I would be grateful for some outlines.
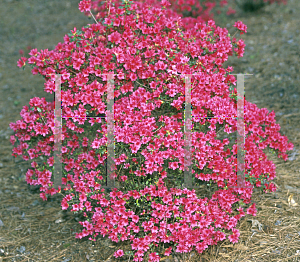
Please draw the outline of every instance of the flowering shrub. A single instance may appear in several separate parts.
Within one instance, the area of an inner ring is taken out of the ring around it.
[[[209,22],[209,20],[213,20],[214,16],[213,10],[217,8],[216,13],[219,14],[224,10],[227,5],[228,7],[226,13],[228,15],[234,14],[237,12],[230,6],[228,6],[228,2],[227,0],[190,0],[186,1],[182,0],[172,0],[168,1],[164,0],[151,0],[149,1],[143,0],[137,2],[137,6],[141,11],[145,5],[149,5],[153,7],[167,6],[166,15],[167,18],[171,17],[182,16],[183,27],[186,29],[191,28],[197,23]],[[86,0],[81,2],[80,8],[83,10],[86,15],[90,16],[89,12],[84,10],[85,7],[91,7],[92,10],[97,12],[96,19],[103,18],[107,15],[106,14],[108,9],[112,6],[118,8],[122,1],[118,0]],[[246,12],[251,12],[256,11],[267,5],[275,3],[281,4],[282,3],[286,5],[288,0],[235,0],[235,2],[239,8]]]
[[[211,11],[215,8],[219,8],[216,12],[220,14],[225,7],[228,3],[227,0],[216,1],[214,0],[172,0],[168,1],[164,0],[151,0],[149,1],[143,0],[136,2],[138,9],[141,10],[147,6],[156,7],[160,8],[162,6],[166,7],[166,11],[165,14],[167,18],[173,17],[182,16],[182,25],[184,29],[188,29],[193,28],[196,23],[208,22],[209,20],[213,20],[214,15]],[[85,12],[84,13],[90,17],[90,12],[83,10],[87,7],[91,7],[92,10],[97,12],[96,19],[104,18],[106,15],[108,10],[112,7],[118,8],[121,5],[122,1],[118,0],[109,0],[105,1],[97,0],[93,0],[89,1],[87,0],[85,1],[81,1],[80,10]],[[227,11],[227,15],[233,14],[236,12],[230,6]]]
[[[227,29],[220,29],[211,19],[207,24],[196,24],[194,28],[182,32],[182,22],[180,18],[166,18],[164,9],[155,8],[139,9],[127,2],[122,9],[111,7],[110,14],[103,22],[82,27],[82,32],[75,29],[64,37],[65,43],[59,43],[53,51],[32,49],[28,60],[23,57],[18,61],[19,67],[24,67],[26,62],[33,66],[32,73],[42,75],[46,78],[45,92],[55,92],[54,74],[62,74],[62,115],[75,117],[67,120],[62,129],[63,168],[69,173],[64,175],[62,183],[68,186],[64,190],[51,188],[53,184],[51,180],[54,158],[50,156],[53,149],[54,131],[53,103],[47,103],[44,98],[32,98],[29,103],[30,107],[24,106],[20,114],[23,119],[9,125],[17,133],[9,139],[13,145],[19,139],[20,145],[13,149],[14,156],[22,155],[25,160],[33,159],[43,155],[49,157],[43,167],[32,161],[32,168],[26,172],[26,181],[30,184],[41,185],[41,196],[45,201],[48,194],[63,193],[62,209],[71,208],[71,212],[82,212],[87,219],[81,223],[85,229],[76,235],[78,239],[86,236],[95,241],[98,235],[107,236],[114,242],[132,240],[132,249],[136,251],[134,261],[142,261],[145,254],[150,248],[149,261],[158,261],[158,243],[167,243],[166,256],[174,252],[189,252],[194,248],[201,254],[207,247],[227,238],[224,230],[231,230],[232,234],[227,237],[233,243],[238,242],[239,232],[235,227],[239,219],[245,215],[241,205],[250,203],[253,189],[228,189],[236,183],[236,145],[229,146],[228,138],[221,141],[216,138],[221,126],[228,135],[235,131],[236,99],[235,78],[229,74],[233,68],[223,69],[222,65],[233,52],[240,57],[243,53],[244,41],[230,40]],[[245,151],[245,169],[247,173],[246,186],[253,185],[267,191],[276,191],[275,185],[269,182],[275,178],[275,166],[261,150],[269,146],[280,156],[287,160],[285,152],[294,146],[278,133],[280,126],[274,122],[275,112],[268,113],[267,109],[260,109],[245,100]],[[166,179],[172,175],[178,181],[182,176],[184,162],[183,145],[183,133],[184,74],[192,74],[192,98],[193,118],[192,151],[196,160],[193,170],[195,186],[200,181],[208,181],[222,188],[216,191],[210,200],[198,198],[194,190],[180,189],[173,182],[167,186]],[[105,113],[106,104],[107,76],[112,71],[115,76],[114,111],[116,147],[116,164],[121,172],[115,176],[122,185],[122,190],[115,189],[107,195],[102,187],[105,183],[102,170],[106,156],[107,130],[106,123],[99,118],[87,120],[86,115],[93,113],[97,115]],[[92,142],[85,136],[80,146],[79,134],[87,130],[93,131],[96,137]],[[256,215],[255,203],[247,209],[247,214]],[[234,26],[245,32],[247,28],[238,21]],[[209,116],[228,116],[232,118],[205,119]],[[125,252],[118,250],[114,256],[122,256]],[[238,214],[233,216],[233,206],[237,207]],[[79,6],[87,11],[89,6],[83,8],[84,0]]]

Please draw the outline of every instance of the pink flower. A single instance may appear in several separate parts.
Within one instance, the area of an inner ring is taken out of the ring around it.
[[[79,10],[82,12],[87,12],[91,11],[91,0],[82,0],[84,1],[80,1],[79,6]]]
[[[236,243],[237,243],[239,239],[240,234],[238,229],[232,229],[233,234],[228,237],[228,239],[231,241],[229,242]]]
[[[122,36],[120,33],[116,32],[114,32],[114,33],[108,36],[108,40],[117,44],[119,44],[121,39],[121,35]]]
[[[123,250],[120,249],[118,250],[114,253],[115,258],[116,257],[117,258],[118,257],[122,257],[124,254]]]
[[[26,57],[20,57],[22,58],[18,60],[20,61],[17,62],[18,67],[20,67],[20,68],[24,66],[25,66],[25,61],[26,63],[27,59]]]
[[[235,14],[236,12],[236,10],[235,10],[230,7],[229,7],[227,12],[225,13],[228,15]]]
[[[165,256],[169,256],[171,254],[172,248],[173,247],[168,247],[170,248],[167,248],[164,254]]]
[[[162,0],[161,3],[162,6],[166,6],[166,7],[171,5],[170,2],[169,2],[166,0]]]
[[[240,30],[241,31],[240,33],[241,35],[245,33],[247,33],[247,26],[245,24],[244,25],[242,21],[237,21],[233,26]]]
[[[160,257],[155,253],[150,253],[149,257],[149,261],[158,262],[160,261]]]
[[[256,203],[253,203],[252,206],[247,209],[247,214],[253,214],[251,215],[256,216],[257,209],[256,208]]]

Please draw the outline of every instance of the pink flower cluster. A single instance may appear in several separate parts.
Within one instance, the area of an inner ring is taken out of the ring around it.
[[[247,26],[242,23],[242,21],[237,21],[236,23],[235,21],[234,27],[235,27],[240,30],[240,34],[243,35],[241,34],[247,33]]]
[[[241,205],[237,210],[238,214],[231,216],[234,206],[241,200],[247,205],[251,203],[252,188],[227,189],[236,184],[237,176],[235,172],[237,146],[228,147],[229,139],[216,140],[216,129],[222,124],[228,134],[235,131],[236,100],[231,98],[230,84],[235,84],[235,79],[230,73],[233,68],[222,69],[222,64],[233,54],[231,41],[227,30],[216,26],[212,20],[183,31],[181,18],[166,18],[166,9],[154,8],[139,10],[135,4],[123,9],[111,8],[103,24],[97,23],[82,28],[83,33],[74,28],[53,51],[32,49],[28,60],[22,57],[18,63],[18,67],[24,67],[26,61],[33,67],[32,74],[42,74],[46,78],[45,91],[51,93],[55,91],[54,74],[62,74],[62,116],[71,116],[62,129],[62,147],[64,171],[69,172],[61,179],[69,194],[64,195],[62,209],[70,208],[72,212],[83,212],[87,220],[79,223],[85,228],[75,236],[81,238],[88,236],[95,241],[98,235],[107,236],[114,242],[132,240],[132,249],[136,251],[134,261],[143,261],[144,253],[157,247],[158,243],[167,243],[171,245],[164,255],[170,255],[172,250],[176,252],[190,252],[194,247],[200,254],[209,246],[226,239],[225,229],[233,233],[227,237],[233,244],[239,241],[239,231],[235,228],[239,219],[245,215]],[[54,104],[36,97],[29,101],[30,108],[25,105],[20,114],[23,119],[9,125],[17,133],[9,139],[13,145],[19,139],[20,145],[13,149],[14,156],[21,155],[26,160],[45,155],[48,159],[42,168],[34,160],[26,174],[26,181],[30,184],[42,186],[40,196],[47,201],[47,194],[63,193],[60,186],[58,191],[52,187],[51,177],[55,158],[50,157],[54,143]],[[267,109],[260,109],[245,100],[245,151],[245,168],[254,180],[256,186],[275,192],[276,186],[268,181],[275,179],[275,164],[268,160],[262,150],[268,146],[275,149],[279,157],[287,158],[286,151],[294,149],[292,143],[287,144],[287,138],[279,134],[280,126],[275,123],[274,112],[269,113]],[[193,128],[206,125],[210,130],[206,133],[193,131],[191,141],[196,163],[193,173],[197,179],[214,183],[223,188],[215,192],[210,200],[198,198],[194,190],[165,187],[165,179],[184,170],[184,144],[182,132],[183,123],[184,83],[183,79],[170,74],[169,70],[178,74],[194,74],[192,84]],[[124,172],[116,177],[130,189],[130,178],[135,177],[142,179],[152,178],[157,185],[144,186],[138,191],[133,188],[125,192],[115,189],[107,197],[102,187],[104,178],[99,169],[108,155],[102,152],[107,142],[107,125],[99,118],[87,119],[87,113],[105,114],[104,95],[107,89],[107,74],[112,72],[115,76],[114,113],[116,146],[116,163]],[[77,133],[82,133],[94,126],[97,132],[95,140],[90,141],[85,136],[80,144]],[[161,114],[155,118],[151,114],[161,109],[162,104],[166,104],[167,112],[173,110],[173,115]],[[243,53],[244,43],[239,39],[234,50],[240,57]],[[90,7],[89,1],[80,1],[80,10],[88,11]],[[160,261],[156,252],[150,252],[149,261]],[[247,209],[247,214],[256,215],[255,203]],[[207,119],[208,111],[215,116],[229,116],[224,118]],[[125,255],[121,249],[114,254],[118,257]],[[202,170],[212,170],[208,174]],[[252,185],[246,180],[246,186]],[[84,150],[78,153],[81,146]]]
[[[226,0],[217,1],[213,0],[208,1],[208,0],[201,2],[197,0],[149,0],[151,1],[142,0],[137,2],[136,3],[140,11],[149,6],[158,8],[165,7],[166,11],[165,15],[168,18],[181,16],[186,13],[189,15],[183,15],[182,21],[184,29],[189,29],[193,27],[196,23],[200,23],[207,22],[213,19],[214,15],[212,12],[213,9],[219,7],[216,13],[221,13],[224,8],[228,5],[228,1]],[[121,0],[109,0],[104,3],[100,0],[94,0],[90,1],[85,1],[91,3],[90,9],[86,10],[82,8],[79,8],[80,11],[85,13],[86,15],[90,15],[90,11],[92,10],[97,12],[96,19],[103,18],[107,15],[107,10],[110,10],[114,3],[114,8],[118,8],[121,4]],[[227,11],[226,15],[234,14],[236,11],[229,7]]]

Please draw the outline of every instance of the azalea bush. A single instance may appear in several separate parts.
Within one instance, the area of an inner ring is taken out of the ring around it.
[[[32,185],[41,185],[41,198],[47,201],[47,195],[63,194],[62,209],[82,213],[86,219],[80,222],[84,228],[76,237],[81,238],[89,236],[90,240],[95,241],[98,235],[107,236],[113,241],[131,241],[135,261],[142,261],[145,253],[149,253],[148,261],[159,261],[159,253],[163,247],[166,255],[189,252],[194,249],[201,254],[209,245],[214,245],[227,238],[233,243],[238,242],[240,232],[236,228],[237,222],[245,215],[243,207],[247,207],[247,214],[256,215],[255,203],[251,203],[252,188],[229,188],[237,184],[236,163],[237,146],[228,139],[216,139],[219,132],[233,134],[236,130],[237,97],[236,82],[231,67],[223,68],[223,63],[233,54],[243,56],[245,43],[241,40],[231,39],[226,28],[217,27],[212,19],[205,23],[196,23],[191,29],[184,29],[180,16],[166,18],[166,8],[150,7],[138,9],[137,3],[125,2],[118,8],[111,7],[107,16],[101,21],[86,26],[79,31],[75,27],[53,51],[32,49],[28,60],[22,56],[17,65],[24,68],[27,61],[32,67],[32,73],[44,75],[46,81],[44,91],[51,93],[55,92],[55,74],[61,74],[62,115],[73,117],[64,119],[62,130],[62,156],[63,174],[62,183],[67,187],[55,189],[51,180],[54,169],[54,103],[49,103],[43,98],[34,97],[20,112],[22,119],[9,125],[17,133],[10,138],[11,144],[20,143],[13,151],[13,156],[22,155],[24,161],[42,156],[48,160],[41,166],[34,160],[26,174],[26,182]],[[267,109],[261,109],[245,100],[245,166],[246,178],[245,185],[260,188],[263,192],[275,191],[277,187],[271,182],[275,177],[275,164],[266,157],[262,150],[269,147],[280,157],[287,159],[286,151],[294,148],[287,138],[279,134],[280,126],[275,123],[274,112],[269,113]],[[196,191],[178,187],[183,182],[184,158],[184,123],[185,79],[186,74],[191,74],[192,135],[191,139],[193,160],[192,169],[193,185],[213,184],[216,190],[210,199],[197,196]],[[121,187],[110,192],[102,188],[105,184],[105,162],[107,158],[107,118],[86,118],[92,116],[105,115],[107,106],[108,73],[114,73],[114,102],[115,162],[118,168],[114,174]],[[246,26],[240,20],[234,25],[241,34],[246,32]],[[81,11],[89,11],[91,6],[82,1],[79,5]],[[123,250],[117,250],[115,257],[124,256]],[[87,133],[94,137],[88,138]]]
[[[197,23],[207,22],[214,19],[214,14],[226,13],[226,15],[231,15],[236,13],[236,10],[231,7],[233,1],[223,0],[168,0],[170,1],[162,0],[151,0],[149,1],[141,0],[137,2],[138,9],[142,10],[143,6],[148,5],[155,7],[166,6],[166,18],[180,16],[181,15],[184,29],[191,28]],[[97,19],[104,18],[112,6],[118,8],[122,2],[122,0],[86,0],[81,2],[81,7],[90,6],[93,11],[97,13],[95,16]],[[287,0],[234,0],[234,1],[239,8],[246,12],[254,12],[266,6],[274,3],[287,5]],[[91,16],[90,12],[86,11],[84,12],[87,16]]]
[[[214,0],[190,0],[186,1],[182,0],[172,0],[168,1],[164,0],[152,0],[148,1],[143,0],[136,2],[138,8],[141,10],[148,5],[153,7],[157,7],[159,8],[163,6],[166,7],[165,15],[167,18],[180,16],[182,19],[182,24],[183,28],[188,29],[193,28],[196,23],[208,22],[209,20],[213,20],[214,16],[214,11],[219,14],[226,11],[226,14],[229,15],[234,14],[236,11],[230,7],[226,8],[228,4],[227,0],[216,1]],[[81,5],[82,11],[85,6],[91,6],[92,11],[98,13],[95,15],[96,19],[104,18],[107,14],[107,9],[109,13],[112,7],[118,8],[122,4],[122,0],[109,0],[105,1],[101,0],[87,0],[85,1],[81,1]],[[90,12],[84,11],[87,16],[91,16]]]

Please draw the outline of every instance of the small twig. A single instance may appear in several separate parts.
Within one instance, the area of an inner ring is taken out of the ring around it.
[[[225,126],[224,126],[217,132],[216,137],[218,135],[220,131],[224,130]]]
[[[96,20],[91,11],[89,11],[96,23],[98,24],[97,20]]]
[[[239,30],[237,30],[232,37],[233,39],[234,37],[238,31]]]
[[[164,126],[162,124],[157,130],[153,131],[153,134],[159,130]]]
[[[69,67],[68,70],[69,70],[75,74],[76,76],[77,74],[77,73],[71,69]]]
[[[109,6],[108,17],[110,13],[110,5],[109,3]]]
[[[142,86],[146,88],[147,88],[147,87],[136,80],[135,82],[136,82]]]
[[[217,257],[219,249],[222,245],[223,243],[222,244],[218,246],[215,256],[215,259]]]
[[[297,115],[299,115],[300,113],[300,112],[296,113],[295,113],[284,115],[279,119],[281,120],[283,118],[292,116]]]
[[[45,125],[46,125],[46,121],[45,123],[44,119],[42,115],[40,115],[39,111],[38,113],[42,119]]]
[[[109,256],[108,259],[104,260],[106,261],[109,261],[110,259],[113,255],[113,254]]]

